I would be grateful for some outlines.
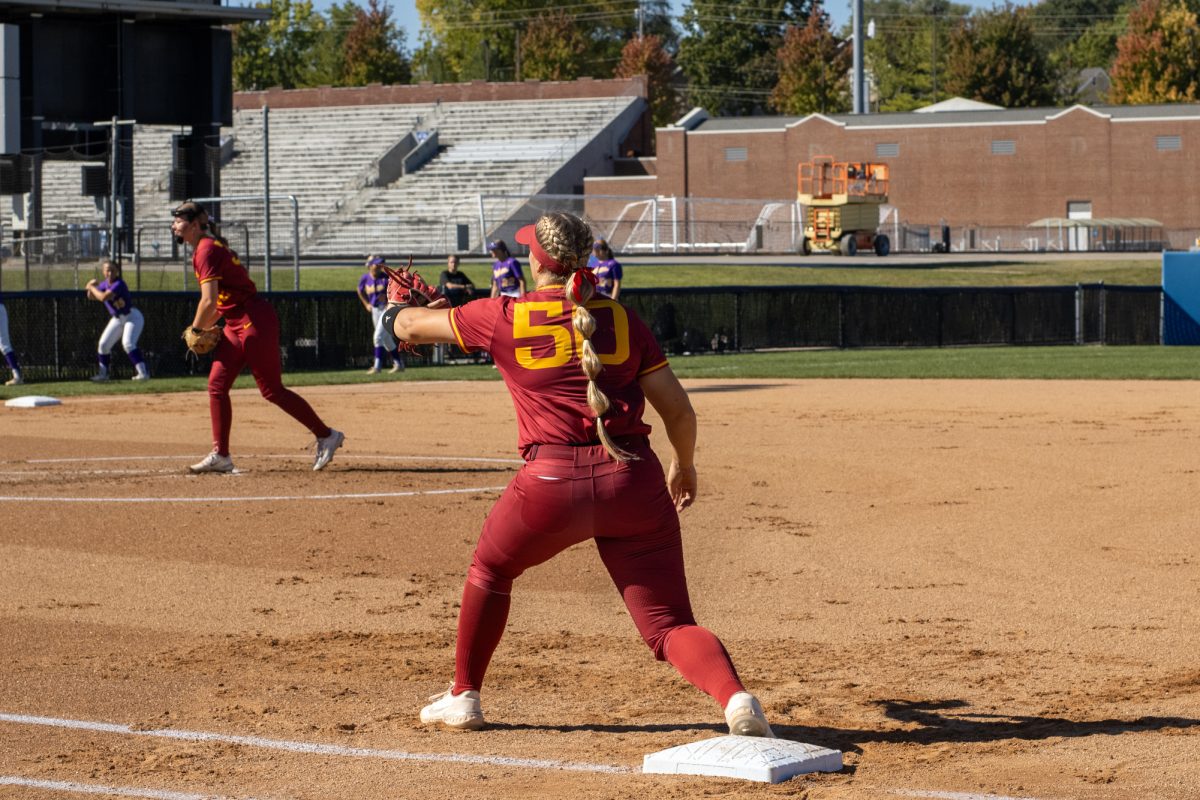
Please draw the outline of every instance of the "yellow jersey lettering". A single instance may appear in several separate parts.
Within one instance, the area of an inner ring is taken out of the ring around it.
[[[516,347],[515,352],[517,363],[527,369],[546,369],[561,366],[568,363],[573,353],[573,345],[571,332],[561,324],[533,324],[531,314],[535,311],[541,311],[549,318],[563,315],[563,303],[559,301],[533,301],[514,304],[513,339],[517,340],[544,337],[551,337],[554,350],[549,356],[534,357],[532,346]]]

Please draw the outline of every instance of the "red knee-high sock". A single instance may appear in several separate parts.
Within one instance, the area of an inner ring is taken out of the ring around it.
[[[724,708],[733,694],[745,690],[727,652],[718,638],[702,626],[679,626],[670,633],[666,642],[666,658],[686,680],[715,699]]]
[[[230,398],[228,394],[210,394],[210,412],[214,447],[219,454],[225,456],[229,456],[229,442],[232,419],[232,407]]]
[[[459,618],[456,651],[456,667],[453,693],[458,694],[470,690],[480,691],[491,658],[503,635],[511,602],[511,595],[492,592],[479,587],[469,581],[465,584]]]
[[[306,400],[296,393],[287,388],[282,388],[270,394],[267,399],[276,405],[310,430],[317,438],[323,438],[330,435],[330,428],[325,424]]]

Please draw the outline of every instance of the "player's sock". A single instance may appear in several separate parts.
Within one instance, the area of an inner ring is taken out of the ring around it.
[[[111,361],[111,355],[104,353],[98,353],[99,374],[104,375],[108,375]]]
[[[694,625],[677,627],[669,634],[666,644],[666,658],[686,680],[714,698],[724,709],[732,695],[745,690],[725,649],[718,638],[705,628]]]
[[[214,448],[219,455],[229,456],[229,440],[232,421],[232,405],[228,393],[221,394],[210,392],[210,411]]]
[[[20,369],[18,357],[15,351],[8,351],[4,353],[7,364],[13,372],[15,377],[20,371]]]
[[[469,690],[479,691],[491,658],[503,635],[511,602],[511,596],[485,590],[467,580],[459,615],[456,654],[455,680],[452,692],[457,695]]]
[[[383,346],[374,346],[374,368],[379,370],[382,366],[383,360],[386,350]]]
[[[132,350],[128,351],[128,356],[135,367],[139,367],[140,365],[144,364],[144,360],[139,348],[134,347]]]

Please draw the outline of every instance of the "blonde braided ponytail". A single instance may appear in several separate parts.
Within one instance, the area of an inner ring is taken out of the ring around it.
[[[596,321],[586,306],[596,290],[592,281],[577,279],[574,275],[579,269],[591,247],[593,239],[589,226],[579,218],[567,213],[555,212],[541,216],[535,224],[535,235],[542,248],[562,266],[567,285],[566,295],[573,305],[571,319],[573,328],[582,336],[581,367],[588,379],[587,402],[596,417],[596,428],[598,437],[608,453],[617,461],[638,460],[637,456],[619,447],[609,434],[604,424],[603,416],[610,407],[610,400],[599,387],[595,380],[604,367],[590,339],[596,330]]]

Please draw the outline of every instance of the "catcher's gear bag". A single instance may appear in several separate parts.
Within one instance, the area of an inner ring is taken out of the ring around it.
[[[221,332],[216,326],[202,329],[189,326],[183,330],[182,337],[188,349],[197,355],[204,355],[215,349],[220,340]]]

